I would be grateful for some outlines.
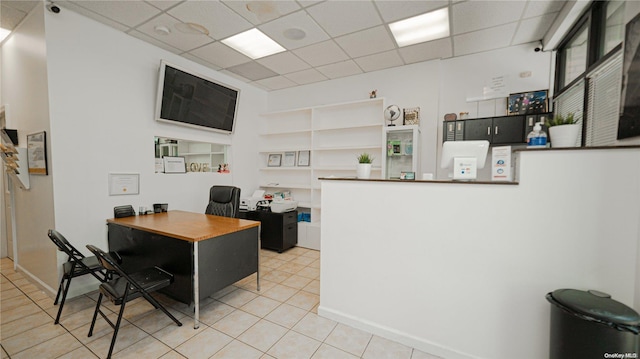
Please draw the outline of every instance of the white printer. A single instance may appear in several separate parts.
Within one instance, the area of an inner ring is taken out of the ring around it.
[[[258,202],[263,201],[264,201],[264,190],[256,190],[251,197],[241,197],[240,202],[239,209],[242,210],[253,211],[257,209]]]

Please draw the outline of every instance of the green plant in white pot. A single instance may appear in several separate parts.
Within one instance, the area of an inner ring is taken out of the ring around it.
[[[578,139],[581,126],[575,122],[577,122],[574,116],[574,113],[569,113],[566,115],[557,114],[551,120],[547,120],[545,124],[549,131],[551,146],[555,148],[568,147],[574,147],[578,146]]]
[[[366,179],[370,178],[371,169],[374,158],[367,153],[363,153],[356,157],[358,161],[357,174],[357,179]]]

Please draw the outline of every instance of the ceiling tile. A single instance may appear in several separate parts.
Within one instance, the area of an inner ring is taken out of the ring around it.
[[[295,49],[330,39],[329,37],[319,25],[304,11],[299,11],[263,25],[259,26],[260,30],[284,47],[289,50]],[[307,35],[302,39],[298,40],[287,38],[284,32],[289,29],[299,29],[304,31]]]
[[[227,68],[228,71],[235,73],[250,80],[255,81],[261,80],[267,78],[277,76],[278,74],[258,63],[254,61],[253,61]]]
[[[136,30],[133,30],[128,33],[129,35],[139,39],[148,43],[176,54],[182,54],[183,51],[172,46],[147,35],[147,34],[140,32]]]
[[[284,52],[262,58],[256,61],[259,63],[274,71],[279,74],[285,74],[302,70],[307,69],[310,67],[308,64],[290,52]]]
[[[24,13],[28,13],[37,5],[41,3],[41,1],[33,0],[22,0],[18,1],[12,0],[2,0],[1,4],[3,7],[3,11],[5,10],[5,6],[13,9],[18,10]]]
[[[509,46],[509,44],[518,25],[515,23],[505,25],[499,26],[488,29],[455,36],[454,37],[454,55],[458,56],[481,52],[505,47]]]
[[[448,5],[450,1],[375,1],[374,3],[379,10],[382,17],[386,22],[391,22],[411,17],[425,13]]]
[[[431,60],[441,58],[448,58],[453,56],[452,44],[450,38],[445,38],[401,48],[399,50],[401,56],[407,64]]]
[[[318,67],[316,69],[329,78],[332,79],[349,76],[357,74],[362,73],[362,71],[354,61],[350,60]]]
[[[26,13],[20,10],[15,9],[11,7],[5,6],[4,2],[0,4],[0,23],[4,29],[9,30],[13,30],[18,24],[26,15]]]
[[[452,6],[452,10],[453,28],[453,34],[455,35],[492,27],[517,21],[521,18],[526,2],[524,1],[467,1]]]
[[[56,2],[62,7],[73,11],[84,16],[95,20],[101,23],[121,31],[127,31],[131,29],[131,27],[124,24],[105,17],[95,12],[85,8],[78,5],[74,2],[68,1],[62,2]]]
[[[389,34],[385,26],[379,26],[377,27],[361,31],[340,37],[335,39],[338,44],[350,57],[354,58],[390,50],[395,48],[395,43]]]
[[[323,81],[329,79],[318,71],[314,69],[309,69],[285,75],[285,76],[296,83],[301,85]]]
[[[235,73],[231,72],[227,70],[219,70],[220,73],[223,73],[229,76],[237,79],[241,81],[248,83],[252,81]]]
[[[277,90],[296,86],[297,84],[283,76],[278,76],[274,77],[268,78],[261,80],[255,82],[267,87],[272,90]]]
[[[161,13],[159,9],[147,3],[140,1],[74,1],[74,3],[80,6],[113,20],[130,27],[134,27],[144,22]]]
[[[230,36],[251,28],[252,24],[221,3],[214,1],[186,1],[169,10],[168,13],[184,22],[189,22],[199,24],[208,29],[211,37],[217,40],[223,39]]]
[[[182,2],[182,0],[177,1],[165,0],[144,0],[148,3],[164,11]]]
[[[561,10],[565,3],[564,1],[550,0],[536,0],[534,1],[528,1],[524,15],[525,18],[529,18],[551,13],[555,13]]]
[[[215,42],[210,44],[209,44],[191,51],[190,53],[204,60],[212,63],[222,68],[227,68],[252,61],[250,58],[219,42]]]
[[[404,65],[404,62],[396,50],[392,50],[387,52],[371,55],[355,59],[356,63],[366,72],[375,71],[387,68],[395,67]]]
[[[183,51],[188,51],[214,41],[209,37],[202,34],[187,34],[176,30],[175,25],[181,22],[180,21],[166,14],[163,14],[136,28],[140,31],[151,37],[168,44]],[[160,35],[156,33],[154,29],[157,26],[164,26],[170,29],[172,31],[167,35]]]
[[[314,67],[346,60],[349,58],[343,50],[333,41],[329,40],[324,42],[312,45],[292,51],[299,57]]]
[[[300,9],[300,5],[293,1],[254,0],[249,1],[243,0],[242,1],[236,0],[223,0],[223,3],[232,9],[253,24],[257,25],[268,22],[282,16]]]
[[[307,10],[320,26],[329,34],[334,37],[357,31],[382,24],[380,17],[372,2],[368,1],[327,1],[307,8]]]
[[[221,68],[216,65],[209,62],[203,59],[189,53],[184,53],[183,52],[182,57],[186,58],[192,61],[214,70],[220,70]]]
[[[528,19],[521,21],[511,44],[512,45],[521,44],[541,40],[549,29],[557,14],[548,14],[544,16]]]

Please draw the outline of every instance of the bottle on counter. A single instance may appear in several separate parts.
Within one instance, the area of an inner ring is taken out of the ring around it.
[[[545,148],[547,143],[547,135],[542,129],[542,122],[537,122],[534,126],[533,130],[528,134],[527,139],[527,148]]]

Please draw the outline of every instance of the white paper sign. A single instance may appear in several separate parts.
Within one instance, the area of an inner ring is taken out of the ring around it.
[[[512,181],[511,160],[511,146],[501,146],[499,147],[492,147],[492,181]]]

